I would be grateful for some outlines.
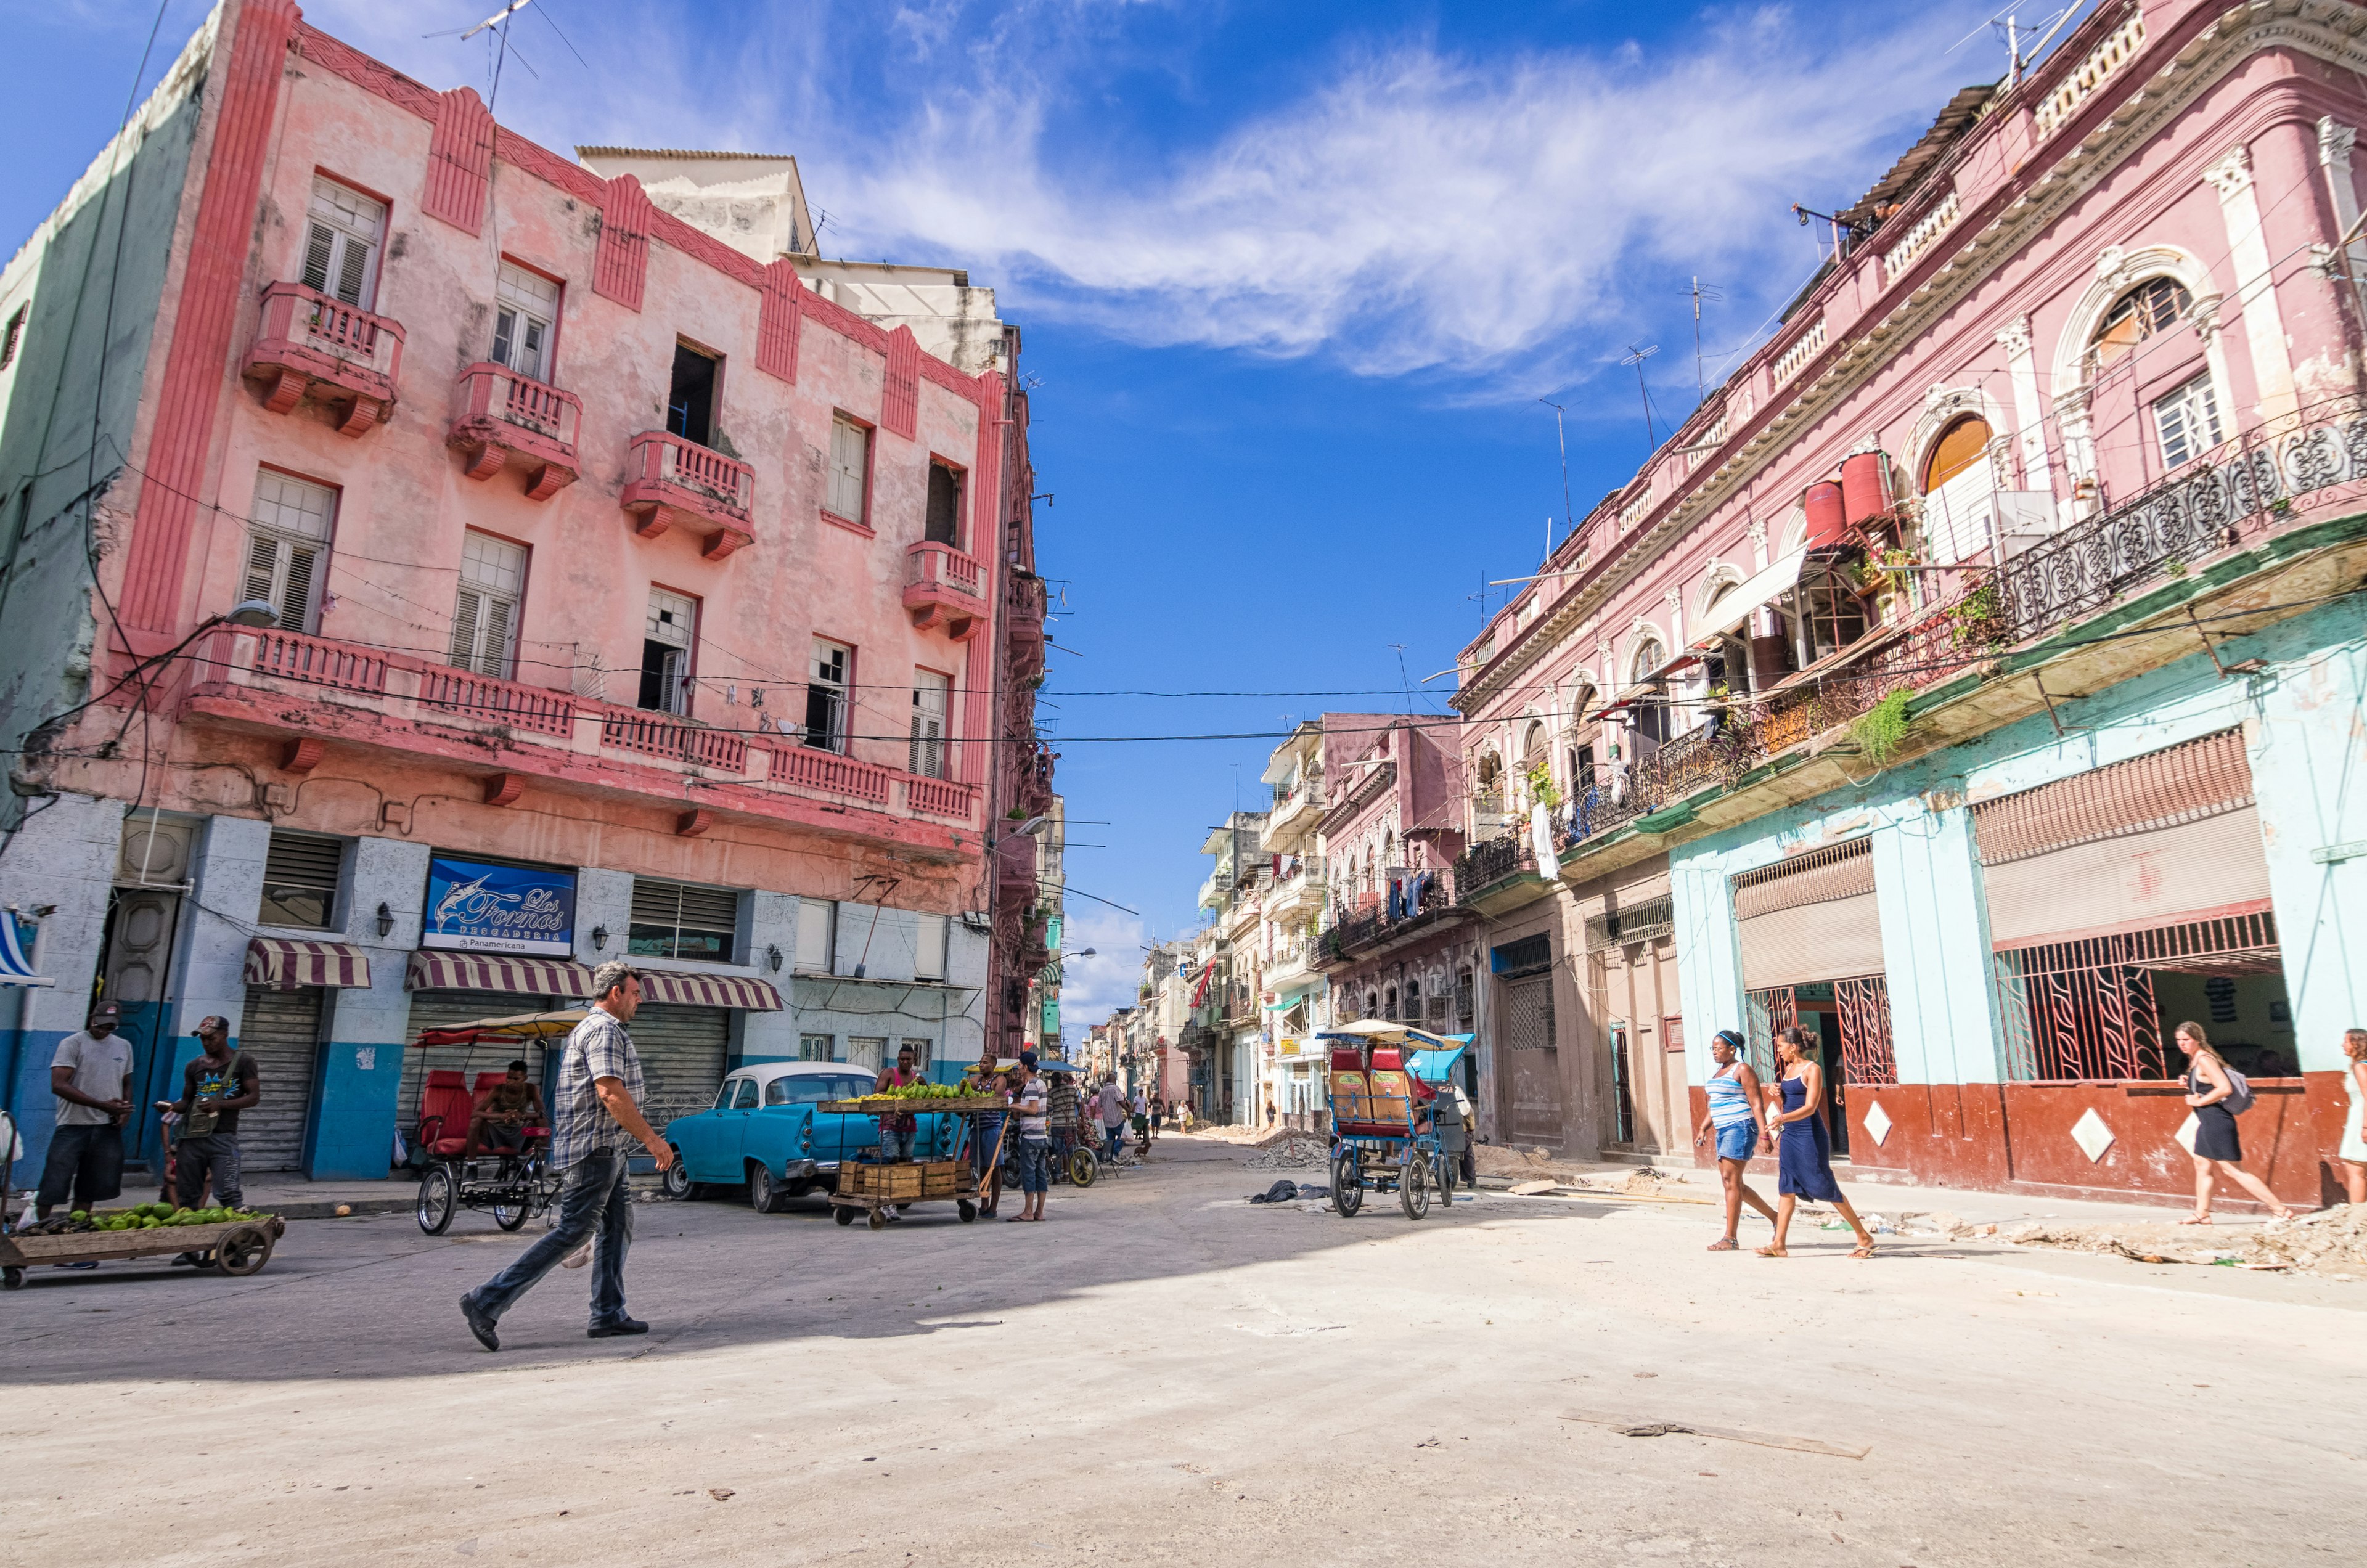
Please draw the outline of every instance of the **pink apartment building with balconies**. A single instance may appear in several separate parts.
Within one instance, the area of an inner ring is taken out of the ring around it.
[[[600,959],[633,955],[654,974],[647,1045],[661,1113],[702,1105],[730,1061],[805,1055],[865,1062],[909,1039],[946,1062],[973,1060],[987,1031],[990,818],[1009,650],[1037,648],[1023,402],[1007,385],[1017,333],[986,370],[958,369],[800,281],[798,255],[749,256],[654,205],[631,173],[607,179],[496,124],[473,89],[422,85],[310,26],[287,0],[223,0],[134,128],[8,276],[10,433],[49,390],[24,364],[77,366],[97,340],[61,302],[60,246],[118,196],[138,286],[112,308],[142,346],[109,370],[138,403],[92,428],[99,484],[85,500],[96,581],[38,581],[12,552],[10,592],[55,609],[68,646],[10,648],[19,809],[0,883],[23,910],[48,905],[39,948],[59,987],[20,1022],[10,1081],[28,1126],[40,1130],[47,1047],[95,990],[137,1005],[142,1073],[163,1075],[198,1013],[224,1012],[267,1070],[264,1165],[378,1175],[437,1061],[404,1045],[425,1025],[565,1003]],[[439,899],[478,865],[566,897],[572,918],[535,944],[441,930]]]

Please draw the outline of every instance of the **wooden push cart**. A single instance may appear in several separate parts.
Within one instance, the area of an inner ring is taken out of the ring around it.
[[[829,1196],[837,1224],[851,1224],[861,1213],[872,1230],[883,1229],[889,1223],[888,1211],[923,1202],[953,1201],[962,1224],[975,1221],[980,1203],[972,1149],[976,1114],[1007,1114],[1009,1103],[991,1096],[882,1101],[864,1099],[825,1102],[819,1108],[822,1112],[873,1116],[902,1110],[917,1114],[961,1114],[967,1134],[957,1141],[953,1157],[940,1160],[878,1163],[850,1159],[840,1164],[836,1186]]]
[[[11,1291],[24,1287],[26,1269],[40,1266],[166,1257],[195,1252],[207,1266],[234,1276],[253,1275],[267,1262],[286,1225],[280,1216],[269,1215],[258,1219],[232,1221],[202,1225],[166,1226],[119,1231],[96,1230],[43,1234],[0,1235],[0,1282]]]

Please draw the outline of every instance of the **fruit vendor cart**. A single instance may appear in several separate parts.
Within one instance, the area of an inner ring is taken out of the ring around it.
[[[268,1260],[285,1227],[279,1216],[243,1212],[219,1221],[138,1223],[157,1217],[148,1212],[164,1206],[144,1204],[113,1216],[103,1211],[87,1221],[31,1226],[0,1236],[0,1283],[9,1290],[22,1289],[27,1269],[77,1263],[176,1257],[184,1253],[196,1253],[202,1268],[243,1278],[259,1271]],[[119,1217],[133,1221],[116,1229],[109,1222]]]
[[[1010,1104],[997,1097],[963,1094],[948,1086],[922,1085],[911,1089],[825,1102],[820,1108],[823,1112],[871,1116],[904,1111],[919,1115],[953,1114],[964,1130],[948,1159],[886,1162],[857,1157],[841,1163],[835,1188],[829,1196],[837,1224],[849,1225],[862,1213],[872,1230],[886,1228],[889,1209],[901,1210],[917,1203],[951,1201],[962,1224],[974,1222],[980,1207],[976,1173],[977,1117],[1009,1112]]]

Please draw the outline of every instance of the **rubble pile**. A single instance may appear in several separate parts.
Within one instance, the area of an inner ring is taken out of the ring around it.
[[[2343,1278],[2367,1277],[2367,1205],[2345,1204],[2314,1213],[2282,1226],[2260,1231],[2249,1237],[2245,1248],[2247,1260],[2261,1264],[2282,1265],[2293,1270]]]
[[[1308,1134],[1294,1132],[1270,1141],[1245,1163],[1247,1168],[1263,1170],[1320,1168],[1328,1164],[1328,1149],[1325,1140]]]

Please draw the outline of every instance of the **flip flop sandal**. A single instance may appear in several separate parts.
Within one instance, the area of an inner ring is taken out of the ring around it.
[[[1755,1255],[1761,1258],[1788,1258],[1788,1250],[1772,1246],[1755,1249]]]
[[[1860,1246],[1852,1250],[1849,1256],[1854,1258],[1871,1258],[1876,1256],[1876,1249],[1872,1244]]]
[[[2211,1216],[2195,1216],[2191,1215],[2175,1223],[2180,1226],[2209,1226],[2214,1223]]]

